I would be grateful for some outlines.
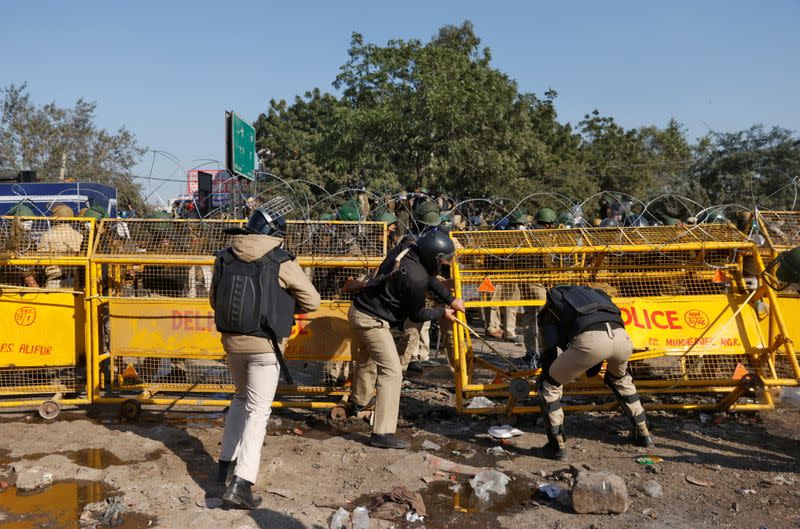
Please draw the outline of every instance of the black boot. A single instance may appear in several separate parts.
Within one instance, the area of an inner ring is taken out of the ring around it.
[[[219,460],[217,474],[215,482],[219,485],[225,485],[229,482],[233,475],[234,470],[236,465],[236,460],[230,461]]]
[[[370,446],[381,448],[404,449],[409,448],[409,443],[406,442],[392,434],[380,434],[372,433],[370,439]]]
[[[422,373],[424,372],[424,368],[423,364],[419,361],[413,361],[408,364],[407,369],[407,370],[411,372]]]
[[[260,496],[253,495],[251,489],[252,483],[237,476],[234,476],[228,485],[222,497],[224,504],[231,508],[251,510],[256,508],[260,505],[262,500]]]
[[[535,455],[544,458],[561,461],[565,460],[567,455],[566,452],[564,438],[562,434],[555,434],[547,433],[548,441],[545,445],[535,450]]]

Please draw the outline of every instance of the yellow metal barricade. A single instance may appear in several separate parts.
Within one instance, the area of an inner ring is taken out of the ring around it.
[[[123,414],[136,415],[141,404],[204,406],[227,406],[233,388],[208,298],[215,253],[228,245],[229,238],[222,230],[242,223],[238,221],[139,220],[104,220],[100,224],[92,259],[93,272],[92,323],[95,337],[95,367],[97,403],[123,403]],[[327,362],[350,362],[350,339],[347,313],[350,298],[340,290],[349,277],[367,276],[380,263],[385,252],[385,224],[374,222],[296,222],[289,222],[285,248],[294,255],[322,296],[323,306],[313,314],[298,315],[284,354],[295,384],[279,386],[273,407],[330,408],[348,391],[343,379],[339,385],[322,385],[322,366]]]
[[[89,283],[89,250],[93,245],[95,229],[94,219],[79,218],[23,217],[1,217],[0,222],[0,365],[0,408],[39,406],[40,415],[46,418],[56,417],[62,405],[86,404],[91,402],[91,365],[90,356],[92,339],[86,317],[88,306],[86,287]]]
[[[765,386],[797,385],[800,377],[796,356],[773,291],[758,283],[757,277],[746,277],[742,256],[755,254],[756,276],[765,268],[752,242],[731,225],[701,225],[697,226],[539,230],[456,233],[458,262],[453,268],[456,289],[470,307],[535,307],[543,305],[546,289],[559,284],[586,285],[605,290],[619,306],[636,350],[628,367],[641,394],[658,395],[657,399],[645,397],[646,407],[666,409],[756,409],[772,407],[771,397]],[[537,413],[539,407],[523,402],[534,395],[536,371],[492,361],[492,354],[476,355],[468,331],[458,325],[454,337],[457,408],[466,413]],[[582,378],[565,388],[565,394],[576,398],[564,408],[573,411],[613,409],[616,405],[599,377]],[[478,395],[499,398],[494,407],[466,407],[466,400]]]

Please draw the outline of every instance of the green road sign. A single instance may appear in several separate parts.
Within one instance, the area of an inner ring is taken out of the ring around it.
[[[226,112],[226,167],[233,174],[239,175],[250,180],[255,180],[255,128],[245,120],[233,112]]]

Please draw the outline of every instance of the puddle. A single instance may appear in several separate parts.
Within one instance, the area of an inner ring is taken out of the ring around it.
[[[165,425],[172,426],[176,428],[191,429],[223,428],[225,414],[218,412],[176,413],[168,415],[160,413],[149,413],[143,412],[137,420],[140,424],[151,424],[156,423],[160,425]]]
[[[102,501],[116,493],[113,489],[100,482],[76,481],[58,482],[43,490],[29,491],[19,491],[13,486],[0,494],[0,524],[5,529],[39,529],[43,527],[55,529],[79,529],[81,513],[87,504]],[[118,529],[143,529],[152,525],[154,518],[138,513],[124,513],[120,524],[114,527]],[[98,529],[104,529],[110,526],[98,525]]]
[[[103,448],[89,448],[65,453],[64,453],[71,461],[80,466],[96,469],[105,469],[113,465],[121,465],[126,463],[111,452]]]
[[[27,454],[16,457],[9,457],[10,450],[0,450],[0,467],[1,467],[22,459],[29,461],[35,461],[50,455],[63,455],[79,466],[95,469],[105,469],[110,466],[121,465],[126,465],[146,461],[154,461],[160,458],[164,454],[163,450],[157,450],[149,453],[140,459],[122,460],[110,451],[104,448],[88,448],[79,450],[55,452],[49,453],[35,453]]]
[[[489,503],[483,503],[475,495],[467,479],[461,479],[457,482],[451,481],[435,481],[426,488],[419,491],[423,498],[428,514],[423,524],[429,527],[457,527],[461,529],[480,529],[497,526],[497,513],[507,513],[522,512],[532,505],[536,489],[535,483],[516,476],[506,487],[508,492],[504,495],[491,494]],[[375,498],[375,494],[360,497],[351,502],[352,507],[368,505]],[[420,528],[419,522],[411,523],[402,520],[395,525],[399,528]],[[457,492],[449,488],[455,483],[459,483],[461,487]]]

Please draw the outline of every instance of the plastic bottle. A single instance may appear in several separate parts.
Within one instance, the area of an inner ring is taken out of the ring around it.
[[[334,514],[331,519],[330,525],[330,529],[345,529],[347,528],[350,515],[347,510],[340,507]]]
[[[369,518],[367,509],[364,507],[357,507],[353,510],[352,517],[352,525],[353,529],[369,529]]]

